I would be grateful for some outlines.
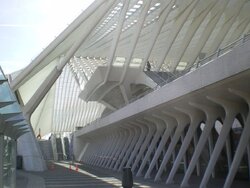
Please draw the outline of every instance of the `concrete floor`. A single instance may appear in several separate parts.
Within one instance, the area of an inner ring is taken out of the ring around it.
[[[44,172],[28,172],[17,170],[17,188],[74,188],[85,187],[92,188],[111,188],[111,187],[115,188],[122,187],[121,183],[122,175],[121,173],[116,172],[109,170],[98,168],[94,168],[90,166],[84,165],[77,163],[78,170],[76,169],[76,165],[71,166],[70,170],[70,162],[62,162],[56,163],[48,162],[48,170]],[[178,188],[180,184],[166,185],[164,181],[154,183],[152,179],[146,180],[142,178],[134,178],[134,188],[170,188]],[[214,179],[210,182],[208,187],[215,188],[222,188],[224,181],[223,179]],[[239,188],[250,188],[250,182],[244,181],[239,182],[235,181],[232,187]],[[190,182],[193,188],[199,187],[200,179],[195,176],[192,177]],[[177,175],[176,180],[179,183],[178,179],[182,180],[182,175]]]

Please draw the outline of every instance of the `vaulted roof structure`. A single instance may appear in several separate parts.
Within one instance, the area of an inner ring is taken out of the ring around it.
[[[102,116],[106,115],[143,96],[157,87],[161,86],[198,67],[201,60],[208,58],[216,53],[220,53],[219,49],[230,47],[231,43],[250,32],[250,12],[250,1],[242,0],[119,0],[97,0],[59,35],[50,45],[28,65],[10,85],[16,91],[23,106],[24,113],[29,117],[36,133],[40,128],[43,135],[52,132],[57,133],[74,131],[76,127],[82,127]]]

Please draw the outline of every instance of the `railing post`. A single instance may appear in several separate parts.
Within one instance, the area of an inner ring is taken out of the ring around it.
[[[219,57],[221,49],[219,48],[217,52],[217,56],[215,57]]]
[[[244,43],[247,36],[247,34],[244,34],[242,38],[242,43]]]

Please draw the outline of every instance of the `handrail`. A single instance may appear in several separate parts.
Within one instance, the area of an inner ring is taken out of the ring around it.
[[[202,66],[232,50],[234,47],[239,46],[243,44],[247,41],[250,40],[250,33],[247,34],[244,34],[243,37],[240,38],[221,49],[219,49],[214,53],[200,60],[196,61],[192,64],[191,64],[183,70],[184,71],[174,73],[166,80],[164,79],[159,75],[157,75],[163,79],[161,80],[165,80],[150,90],[148,90],[142,93],[138,96],[134,97],[130,99],[128,104],[124,104],[117,108],[119,109],[131,103],[156,90],[157,90],[167,84],[197,69]],[[84,126],[84,127],[89,126],[96,123],[101,119],[109,115],[111,113],[108,113],[103,116],[91,122]]]
[[[189,66],[184,70],[180,72],[175,73],[175,75],[173,72],[173,75],[162,83],[157,85],[154,89],[154,90],[165,85],[186,74],[195,70],[211,61],[220,56],[223,55],[228,52],[233,48],[242,44],[249,40],[250,40],[250,33],[244,35],[240,38],[233,42],[221,49],[219,49],[214,53],[210,55],[203,59],[199,60],[196,62],[195,62]]]

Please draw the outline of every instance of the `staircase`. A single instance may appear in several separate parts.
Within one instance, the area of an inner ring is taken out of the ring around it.
[[[53,154],[51,142],[50,140],[41,140],[37,142],[39,143],[44,159],[47,160],[52,160],[54,159]]]
[[[144,71],[144,73],[154,81],[157,85],[162,86],[166,84],[168,82],[174,79],[174,77],[171,73],[167,72],[163,72],[149,71]]]
[[[58,157],[59,162],[60,160],[64,160],[63,148],[62,143],[62,142],[61,138],[56,138],[56,145]]]

